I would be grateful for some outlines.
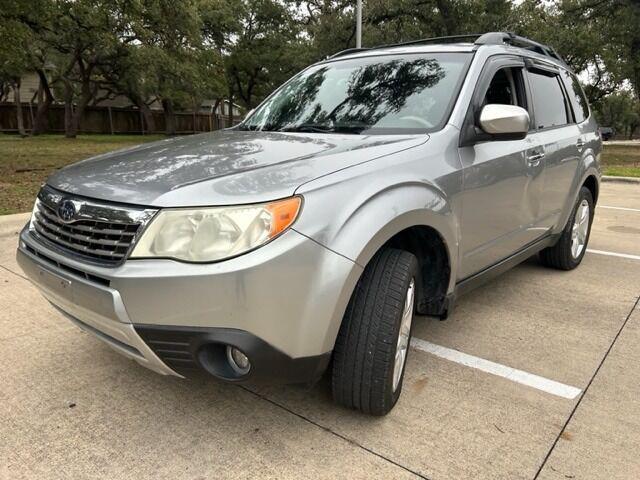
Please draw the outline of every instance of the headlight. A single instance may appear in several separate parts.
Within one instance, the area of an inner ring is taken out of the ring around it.
[[[162,209],[154,218],[137,243],[130,258],[159,257],[194,262],[212,262],[241,254],[262,245],[285,231],[295,220],[299,212],[301,204],[301,197],[293,197],[288,199],[264,204],[229,207],[212,207],[192,209]]]
[[[29,221],[29,230],[33,230],[35,229],[34,225],[35,215],[39,210],[39,200],[40,199],[36,198]]]

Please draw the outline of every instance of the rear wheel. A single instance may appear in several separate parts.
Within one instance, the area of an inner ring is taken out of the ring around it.
[[[415,308],[415,295],[417,286],[418,262],[413,254],[399,249],[387,248],[378,253],[366,267],[349,303],[339,332],[334,351],[332,378],[332,388],[334,400],[342,405],[376,415],[384,415],[392,409],[400,395],[411,335],[411,329]]]
[[[581,262],[585,254],[587,248],[594,211],[593,198],[591,192],[585,187],[581,187],[577,201],[566,225],[557,243],[552,247],[545,249],[540,252],[540,258],[545,265],[555,268],[565,270],[570,270],[576,268]]]

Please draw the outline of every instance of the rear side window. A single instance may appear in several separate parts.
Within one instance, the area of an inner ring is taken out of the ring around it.
[[[574,112],[576,123],[580,123],[587,119],[589,115],[589,109],[587,100],[576,76],[566,71],[562,71],[562,76],[563,76]]]
[[[549,128],[568,124],[569,120],[565,98],[559,82],[559,78],[556,74],[544,73],[540,73],[536,71],[529,71],[529,76],[531,87],[536,126],[537,129]]]

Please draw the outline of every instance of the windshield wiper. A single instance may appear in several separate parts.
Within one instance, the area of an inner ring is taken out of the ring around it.
[[[299,125],[287,126],[279,129],[279,131],[286,132],[313,132],[324,133],[331,132],[335,131],[333,127],[329,125],[309,124],[301,124]]]
[[[278,130],[285,132],[301,132],[324,133],[347,133],[358,134],[365,129],[364,126],[343,124],[326,125],[316,124],[302,124],[285,127]]]
[[[258,126],[257,125],[241,124],[239,125],[238,125],[237,129],[243,131],[253,131],[258,130]]]

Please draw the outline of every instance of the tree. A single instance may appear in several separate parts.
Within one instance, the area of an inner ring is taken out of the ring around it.
[[[536,0],[524,0],[515,10],[515,29],[519,32],[554,46],[571,67],[579,74],[583,73],[589,80],[584,90],[592,104],[618,90],[628,79],[637,93],[640,83],[640,4],[633,0],[558,0],[551,2],[540,2]]]
[[[206,4],[199,0],[189,0],[179,3],[169,0],[143,0],[139,5],[135,20],[130,27],[139,42],[131,48],[125,65],[121,63],[113,70],[119,78],[115,83],[144,111],[148,111],[146,104],[153,95],[161,101],[165,116],[165,130],[168,135],[176,134],[175,110],[182,108],[197,108],[205,96],[220,96],[226,88],[224,81],[223,64],[220,51],[204,43],[203,26],[201,11]]]
[[[129,13],[134,13],[129,8],[129,3],[124,0],[113,1],[105,0],[62,0],[55,3],[55,8],[51,21],[51,28],[44,37],[46,42],[57,52],[52,62],[57,66],[61,93],[65,103],[65,129],[67,137],[76,137],[79,127],[79,123],[87,106],[99,93],[102,79],[100,68],[117,58],[127,55],[126,45],[136,40],[135,35],[131,35],[129,30],[130,22]]]
[[[147,131],[156,131],[155,121],[149,105],[156,99],[156,85],[154,67],[156,59],[153,50],[139,44],[131,44],[127,46],[125,55],[115,57],[100,67],[100,72],[104,79],[103,89],[115,94],[119,93],[127,97],[131,103],[139,108],[143,117]]]
[[[363,15],[363,45],[370,46],[402,42],[437,36],[455,35],[507,29],[513,4],[507,0],[468,0],[464,1],[444,0],[396,0],[392,2],[385,0],[370,0],[365,3]],[[355,17],[354,2],[350,1],[320,0],[296,1],[307,33],[312,39],[317,59],[355,46]]]
[[[16,15],[21,13],[21,4],[17,2],[8,2],[0,18],[0,45],[8,46],[0,49],[0,84],[4,84],[13,91],[14,103],[16,107],[16,116],[18,132],[23,137],[27,135],[24,123],[21,94],[21,78],[29,70],[31,59],[28,53],[28,46],[31,39],[31,32],[23,23],[16,19]],[[14,48],[7,48],[10,44]]]
[[[226,97],[250,109],[297,71],[338,51],[355,46],[355,4],[354,0],[137,0],[2,0],[0,11],[0,86],[3,93],[10,89],[15,99],[20,99],[20,80],[26,72],[36,72],[40,82],[33,134],[46,130],[49,107],[56,98],[65,101],[66,136],[75,136],[86,107],[122,94],[141,110],[147,130],[155,128],[150,105],[158,100],[164,106],[166,133],[176,133],[175,110],[198,108],[203,98],[216,98],[216,106]],[[494,31],[512,31],[554,46],[586,83],[585,90],[592,104],[615,101],[611,95],[626,86],[640,99],[640,2],[633,0],[523,0],[519,3],[503,0],[365,0],[363,45],[371,46],[415,40],[428,37]],[[25,131],[20,106],[16,110],[21,132]]]
[[[230,97],[237,97],[247,109],[251,109],[276,87],[305,65],[307,57],[304,53],[305,41],[299,36],[300,32],[292,11],[284,4],[275,0],[234,0],[233,9],[236,13],[237,21],[234,25],[235,29],[229,35],[230,39],[224,47],[227,51],[225,58],[225,66]]]
[[[617,133],[623,135],[627,138],[632,139],[640,124],[640,102],[629,90],[623,90],[602,98],[594,105],[595,115],[600,125],[609,126],[613,127]]]

